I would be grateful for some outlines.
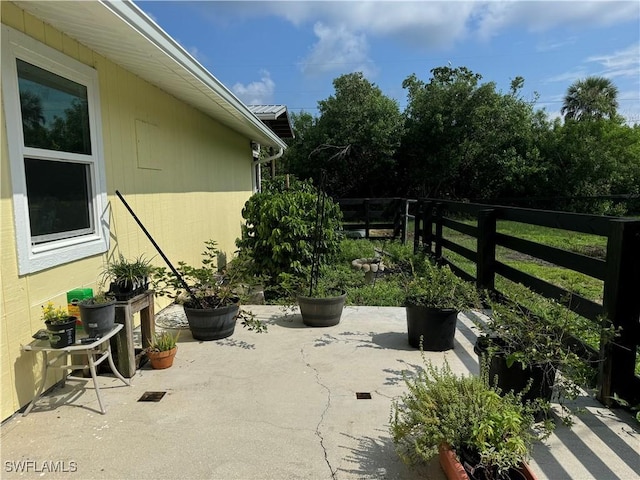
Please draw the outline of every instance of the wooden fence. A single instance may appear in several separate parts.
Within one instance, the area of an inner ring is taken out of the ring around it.
[[[614,340],[601,340],[599,350],[586,348],[586,353],[599,358],[598,397],[603,404],[610,404],[614,393],[636,405],[640,400],[640,379],[635,373],[636,356],[640,338],[640,221],[633,219],[579,214],[428,199],[420,199],[417,204],[415,219],[414,248],[426,250],[449,264],[456,273],[467,280],[475,281],[480,288],[495,290],[495,280],[497,275],[524,285],[544,296],[563,302],[576,313],[594,322],[607,317],[621,332]],[[498,245],[604,281],[603,305],[523,272],[495,259]],[[606,258],[603,260],[518,238],[498,232],[496,226],[498,221],[510,221],[602,236],[607,238]],[[446,259],[443,249],[454,252],[477,264],[475,278]],[[446,238],[444,227],[475,238],[477,242],[476,251],[469,249]],[[462,216],[475,219],[475,225],[459,221]]]
[[[409,205],[417,201],[401,198],[349,198],[337,200],[343,214],[343,228],[350,236],[370,239],[381,238],[400,238],[405,244],[407,239],[407,223],[409,215]]]

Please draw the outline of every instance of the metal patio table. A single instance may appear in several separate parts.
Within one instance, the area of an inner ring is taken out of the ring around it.
[[[58,360],[70,354],[86,354],[89,368],[102,415],[106,413],[101,397],[97,375],[96,367],[106,359],[114,375],[129,387],[131,383],[121,375],[115,365],[112,357],[110,340],[123,328],[123,324],[115,324],[111,331],[92,342],[84,344],[80,343],[81,336],[74,345],[61,348],[51,347],[49,340],[35,340],[28,344],[21,347],[25,351],[43,352],[42,379],[35,396],[22,415],[26,416],[30,412],[41,395],[46,383],[46,379],[49,368],[68,370],[84,369],[88,365],[55,365]],[[106,345],[105,349],[100,348],[102,344]],[[77,378],[70,375],[68,378]]]

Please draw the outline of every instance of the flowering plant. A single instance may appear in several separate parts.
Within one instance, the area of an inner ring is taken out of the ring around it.
[[[68,312],[64,308],[60,307],[55,307],[53,302],[49,301],[46,305],[42,306],[42,316],[45,323],[56,324],[61,324],[67,322],[71,317]]]

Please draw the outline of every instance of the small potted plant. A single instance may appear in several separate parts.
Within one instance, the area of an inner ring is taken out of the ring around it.
[[[83,327],[86,333],[90,336],[101,336],[113,329],[115,322],[115,298],[110,294],[106,292],[100,292],[90,298],[79,301],[80,316]]]
[[[167,331],[163,331],[159,333],[156,333],[152,342],[145,350],[147,356],[153,369],[165,369],[172,366],[177,350],[177,341],[179,336],[179,332],[174,335]]]
[[[446,363],[441,368],[426,362],[424,370],[419,370],[415,376],[404,378],[409,392],[393,402],[391,415],[390,430],[397,450],[402,459],[409,464],[430,460],[434,455],[440,454],[440,462],[449,479],[535,479],[534,475],[528,467],[526,462],[530,456],[533,441],[545,438],[551,432],[543,426],[534,432],[532,428],[535,422],[532,408],[511,392],[502,396],[487,385],[486,378],[454,374]]]
[[[151,264],[151,260],[146,258],[142,255],[132,260],[127,259],[120,253],[116,259],[113,259],[107,263],[102,273],[102,279],[105,284],[110,283],[109,293],[115,297],[117,301],[126,301],[147,290],[149,282],[149,278],[155,268]]]
[[[49,302],[42,307],[42,316],[48,331],[50,343],[53,348],[63,348],[74,344],[76,340],[76,322],[77,318],[68,314],[67,310],[61,307],[55,307],[53,302]]]
[[[408,340],[410,345],[415,348],[420,348],[422,342],[422,350],[433,351],[442,351],[452,349],[454,345],[454,339],[458,314],[464,309],[478,307],[480,303],[480,297],[474,285],[455,275],[447,265],[441,266],[428,258],[419,260],[417,269],[412,263],[413,276],[405,285],[405,297],[404,301],[407,320]]]
[[[564,401],[573,399],[579,394],[581,386],[588,385],[591,374],[589,365],[581,358],[571,345],[571,337],[578,338],[582,328],[577,316],[572,311],[555,301],[538,296],[522,285],[513,285],[508,289],[507,296],[499,300],[487,298],[491,312],[486,322],[476,322],[482,334],[478,337],[474,350],[479,356],[481,371],[486,369],[488,377],[502,391],[522,392],[525,399],[540,399],[546,407],[541,409],[540,414],[545,415],[554,390],[563,411],[563,420],[569,424],[571,420],[571,412]],[[555,374],[562,370],[562,377]],[[603,334],[607,334],[608,329],[603,329]]]
[[[154,270],[152,278],[156,293],[161,296],[168,296],[183,305],[192,335],[195,339],[207,341],[225,338],[233,334],[237,319],[241,319],[243,326],[257,332],[266,331],[266,325],[249,312],[240,308],[239,290],[242,286],[241,279],[235,276],[236,271],[219,271],[218,266],[218,257],[220,253],[214,240],[205,241],[205,249],[202,254],[202,265],[196,268],[181,261],[176,269],[179,276],[165,267],[159,267]]]

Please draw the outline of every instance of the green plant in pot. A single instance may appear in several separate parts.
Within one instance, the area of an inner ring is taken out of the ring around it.
[[[113,329],[115,322],[115,306],[116,300],[112,295],[107,292],[100,292],[90,298],[79,301],[80,316],[84,330],[90,336],[101,336],[107,333]]]
[[[154,338],[150,345],[144,350],[149,360],[153,369],[165,369],[172,366],[177,350],[177,341],[179,336],[179,332],[175,334],[175,335],[168,331],[162,331],[154,335]]]
[[[508,296],[498,300],[489,298],[487,302],[491,310],[488,321],[476,323],[483,334],[477,338],[475,350],[479,357],[481,370],[487,370],[488,377],[503,391],[522,393],[525,399],[538,399],[542,401],[539,416],[547,416],[550,401],[554,395],[562,409],[562,420],[571,424],[571,411],[566,401],[575,399],[583,387],[588,385],[594,371],[578,354],[574,338],[578,338],[582,328],[577,316],[571,310],[556,302],[537,295],[521,285],[514,285],[509,288]],[[603,334],[608,334],[609,329],[603,328]]]
[[[427,361],[424,370],[419,369],[415,376],[404,378],[409,391],[392,403],[390,430],[396,449],[403,460],[410,464],[429,460],[439,453],[441,464],[448,478],[466,478],[455,472],[464,468],[468,477],[474,479],[509,479],[534,478],[526,463],[530,455],[533,441],[547,437],[550,431],[543,426],[535,431],[532,428],[535,422],[532,407],[511,392],[502,396],[489,387],[485,377],[455,375],[446,363],[440,368]]]
[[[151,260],[146,258],[142,255],[131,260],[126,258],[120,253],[117,258],[110,260],[106,265],[102,273],[102,279],[104,284],[109,283],[110,287],[109,291],[117,300],[122,301],[127,300],[147,290],[149,279],[154,270]]]
[[[77,317],[69,315],[66,309],[62,307],[56,307],[53,302],[49,302],[42,307],[42,318],[47,328],[50,343],[53,348],[63,348],[74,344],[76,340],[76,325]]]
[[[477,308],[480,304],[480,297],[474,285],[462,279],[452,272],[448,265],[441,266],[428,258],[418,258],[417,266],[412,265],[413,277],[405,283],[405,297],[404,301],[406,312],[409,344],[415,348],[422,348],[428,351],[442,351],[452,349],[454,345],[454,339],[458,314],[464,309]]]
[[[242,226],[242,237],[235,242],[240,251],[239,257],[248,259],[245,264],[248,276],[258,277],[265,283],[265,295],[270,296],[274,291],[278,297],[282,292],[280,288],[282,274],[292,276],[306,276],[317,252],[325,259],[330,259],[340,250],[341,211],[339,207],[331,198],[321,195],[317,187],[310,181],[301,181],[292,176],[280,176],[264,182],[262,191],[251,196],[241,212],[246,223]],[[318,224],[318,202],[319,198],[324,199],[324,216]],[[315,241],[319,233],[321,248],[317,249]]]
[[[224,271],[218,270],[218,260],[220,253],[214,240],[205,241],[205,249],[202,254],[201,267],[194,267],[180,260],[175,272],[165,267],[155,268],[152,278],[156,293],[161,296],[168,296],[183,305],[192,335],[195,339],[208,341],[225,338],[233,334],[237,320],[240,319],[243,326],[257,332],[266,331],[266,325],[250,312],[240,308],[239,292],[242,288],[242,281],[235,270]]]
[[[329,266],[323,264],[319,269],[312,287],[309,279],[313,276],[309,268],[307,274],[294,275],[282,274],[280,288],[286,292],[285,297],[289,299],[286,306],[290,308],[298,304],[304,325],[315,327],[326,327],[339,324],[346,300],[346,293],[342,283],[332,273]]]

